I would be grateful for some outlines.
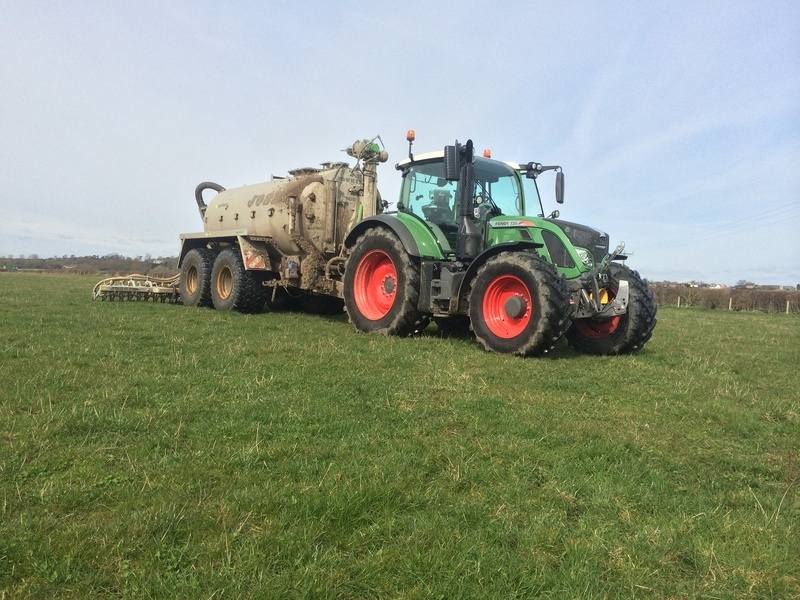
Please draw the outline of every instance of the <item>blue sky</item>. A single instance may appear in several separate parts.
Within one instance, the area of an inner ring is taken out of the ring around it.
[[[346,158],[339,150],[358,137],[381,135],[391,156],[378,181],[384,197],[396,198],[400,180],[392,165],[406,154],[405,129],[416,128],[418,152],[471,137],[479,148],[491,147],[495,157],[562,164],[566,174],[566,198],[561,217],[597,226],[626,242],[633,264],[650,279],[706,279],[731,283],[743,278],[765,283],[800,283],[800,2],[636,3],[354,3],[89,2],[49,3],[0,0],[0,254],[177,253],[177,233],[201,229],[192,197],[195,183],[210,178],[230,188],[325,160]]]

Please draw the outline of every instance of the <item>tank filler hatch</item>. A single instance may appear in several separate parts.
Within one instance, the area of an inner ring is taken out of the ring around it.
[[[289,174],[295,177],[314,174],[320,172],[321,169],[313,167],[303,167],[288,171]]]
[[[348,166],[348,163],[340,161],[327,161],[320,163],[323,170],[329,170],[343,168]]]

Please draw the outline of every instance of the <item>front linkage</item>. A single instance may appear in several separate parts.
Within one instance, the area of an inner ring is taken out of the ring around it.
[[[624,280],[616,281],[617,287],[613,299],[604,304],[602,300],[603,291],[608,294],[607,288],[610,282],[609,269],[614,258],[621,255],[624,250],[625,245],[623,241],[612,252],[607,254],[596,266],[592,271],[568,283],[571,293],[571,309],[570,318],[575,319],[591,318],[604,319],[622,315],[627,312],[630,292],[628,282]]]

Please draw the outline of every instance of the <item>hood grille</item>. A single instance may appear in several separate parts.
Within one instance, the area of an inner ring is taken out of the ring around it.
[[[597,265],[606,255],[609,249],[609,239],[607,234],[603,232],[587,226],[566,221],[553,219],[551,221],[556,224],[562,229],[573,245],[582,247],[590,251],[594,258]]]

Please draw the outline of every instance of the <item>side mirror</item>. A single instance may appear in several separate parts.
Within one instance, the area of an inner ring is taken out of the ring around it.
[[[445,179],[448,181],[458,181],[460,174],[460,154],[457,142],[456,145],[448,146],[444,146],[444,157]]]
[[[555,188],[556,201],[559,205],[564,203],[564,176],[563,172],[559,170],[556,175]]]

